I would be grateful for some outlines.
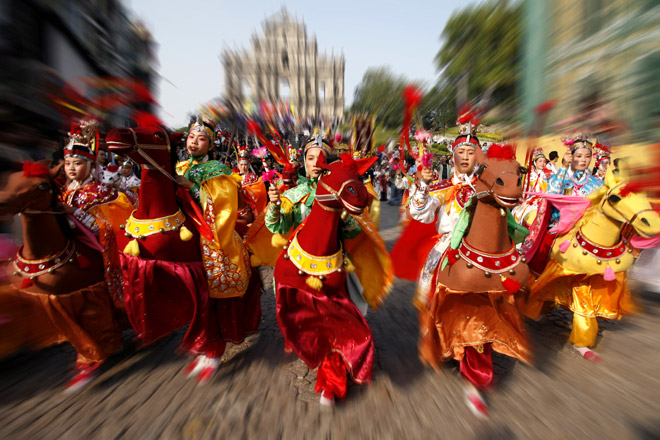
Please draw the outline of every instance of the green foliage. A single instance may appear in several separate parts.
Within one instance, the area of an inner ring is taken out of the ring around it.
[[[449,155],[450,153],[448,149],[448,145],[443,144],[434,143],[429,146],[429,150],[434,154],[437,156],[442,155]]]
[[[377,68],[371,68],[366,71],[360,84],[356,87],[354,100],[351,110],[357,113],[368,113],[375,116],[377,123],[388,129],[400,129],[403,121],[403,114],[404,104],[402,96],[403,90],[409,83],[405,77],[395,75],[388,67],[381,67]]]
[[[468,99],[483,95],[490,85],[496,84],[492,97],[493,104],[516,104],[515,86],[519,78],[519,56],[521,37],[521,3],[507,0],[490,0],[475,6],[470,5],[453,13],[441,34],[442,46],[435,58],[437,67],[442,73],[444,79],[450,84],[458,84],[462,76],[466,75]]]

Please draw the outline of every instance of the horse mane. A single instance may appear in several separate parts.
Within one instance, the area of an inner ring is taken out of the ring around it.
[[[55,215],[56,220],[60,229],[65,237],[68,239],[74,239],[75,235],[72,229],[68,220],[65,215]],[[62,193],[59,188],[55,185],[52,179],[50,182],[52,190],[52,195],[51,199],[50,208],[54,210],[59,203],[62,199]]]
[[[572,229],[573,230],[577,230],[586,224],[590,222],[598,210],[598,207],[602,199],[607,193],[609,189],[606,185],[602,185],[587,197],[590,201],[590,205],[585,211],[581,218],[578,219]]]

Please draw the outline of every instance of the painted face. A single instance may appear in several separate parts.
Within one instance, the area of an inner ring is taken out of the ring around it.
[[[131,167],[122,165],[119,170],[120,174],[125,177],[127,177],[131,175],[132,173],[132,169]]]
[[[600,162],[600,168],[604,171],[606,171],[608,168],[610,164],[610,160],[608,159],[602,159]]]
[[[574,152],[572,156],[571,166],[574,171],[583,171],[587,169],[591,161],[592,153],[590,149],[586,148],[580,148]]]
[[[250,163],[246,161],[243,160],[238,162],[238,167],[237,165],[239,172],[240,175],[244,175],[248,173]]]
[[[321,169],[319,166],[320,162],[325,160],[324,152],[321,148],[317,147],[312,147],[307,150],[305,157],[305,168],[308,174],[312,178],[318,178],[321,173]]]
[[[210,150],[211,144],[209,137],[205,133],[193,130],[191,130],[187,138],[186,142],[186,146],[188,151],[190,155],[195,157],[206,156]]]
[[[66,157],[64,166],[66,175],[70,179],[74,181],[83,181],[89,177],[91,169],[87,160],[79,158],[73,157]]]
[[[476,161],[475,148],[473,147],[463,145],[457,148],[454,152],[453,157],[455,169],[457,173],[462,174],[469,174],[473,172],[475,165]]]
[[[547,161],[543,156],[535,161],[535,166],[537,170],[541,170],[544,169],[547,164]]]

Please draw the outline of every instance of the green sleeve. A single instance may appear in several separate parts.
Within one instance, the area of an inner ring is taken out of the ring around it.
[[[349,215],[345,221],[342,218],[340,225],[340,234],[342,239],[350,239],[356,237],[361,231],[361,226],[353,216]]]

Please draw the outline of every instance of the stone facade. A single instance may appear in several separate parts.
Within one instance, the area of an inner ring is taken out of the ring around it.
[[[251,50],[227,50],[223,52],[222,57],[225,79],[225,97],[234,109],[242,109],[247,102],[291,102],[296,115],[305,120],[311,119],[313,121],[342,119],[344,104],[344,73],[345,65],[343,55],[318,55],[316,36],[308,37],[304,23],[300,23],[283,10],[281,13],[267,20],[262,23],[263,35],[252,34]]]

